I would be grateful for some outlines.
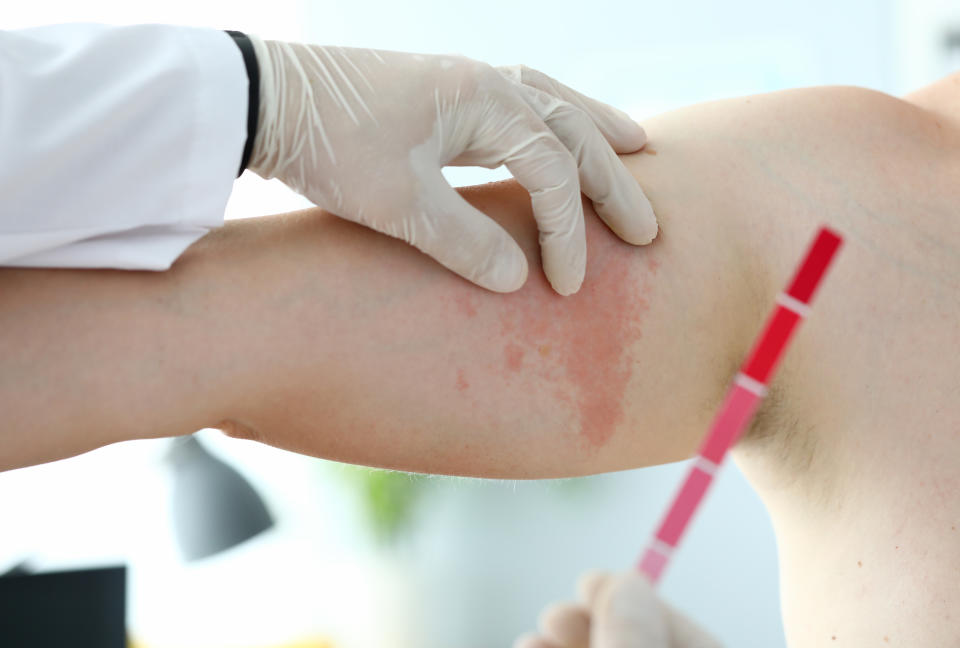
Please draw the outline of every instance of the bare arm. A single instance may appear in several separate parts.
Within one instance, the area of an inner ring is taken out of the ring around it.
[[[122,439],[182,434],[229,420],[248,427],[222,426],[276,445],[328,458],[421,471],[519,477],[577,474],[675,460],[687,455],[735,360],[746,292],[739,263],[744,245],[719,218],[679,219],[664,209],[661,239],[646,249],[624,244],[607,231],[587,205],[589,251],[587,280],[580,294],[565,299],[554,295],[538,270],[519,293],[503,296],[477,289],[404,244],[318,211],[232,222],[195,244],[168,273],[0,270],[0,356],[0,407],[6,414],[1,468],[52,460]],[[470,202],[503,224],[518,239],[536,269],[536,231],[527,197],[513,182],[465,191]],[[665,141],[654,157],[665,175],[672,172],[670,145]],[[646,173],[656,197],[656,172]]]
[[[188,433],[203,426],[217,426],[279,446],[333,459],[419,471],[510,477],[574,475],[660,463],[690,456],[769,303],[816,223],[843,212],[842,196],[824,195],[819,163],[835,165],[844,183],[868,195],[877,193],[883,164],[912,164],[937,155],[922,115],[899,100],[862,90],[825,88],[717,102],[664,115],[647,123],[650,151],[624,158],[655,206],[662,226],[659,240],[644,249],[625,245],[604,229],[587,205],[588,273],[580,295],[557,298],[535,270],[521,292],[503,297],[476,289],[403,244],[318,211],[233,222],[199,241],[168,273],[0,270],[0,409],[9,412],[0,469],[49,460],[122,439]],[[527,197],[511,182],[464,190],[468,200],[510,230],[537,269],[535,230]],[[909,145],[890,151],[871,131],[881,127]],[[843,136],[852,140],[839,149],[861,166],[840,159],[830,146]],[[850,123],[862,123],[862,132],[850,134]],[[798,186],[821,201],[798,196]],[[840,107],[841,119],[826,119]]]
[[[720,234],[722,223],[663,221],[663,238],[650,248],[623,245],[589,214],[589,275],[580,295],[557,298],[539,273],[520,292],[503,297],[472,287],[400,243],[315,212],[236,226],[235,244],[196,250],[185,259],[183,271],[223,272],[225,289],[215,297],[219,312],[228,312],[242,302],[244,311],[219,328],[242,342],[252,382],[244,383],[232,418],[269,443],[340,460],[430,472],[525,477],[586,473],[667,461],[684,457],[729,374],[740,309],[725,310],[720,304],[741,304],[746,287],[735,274],[736,253]],[[536,232],[524,194],[511,182],[465,192],[471,203],[500,221],[520,241],[535,268]],[[241,280],[226,281],[239,266],[245,269]]]

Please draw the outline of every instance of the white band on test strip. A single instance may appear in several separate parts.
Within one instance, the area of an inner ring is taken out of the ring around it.
[[[698,454],[695,461],[694,467],[711,476],[714,475],[718,467],[716,463]]]
[[[655,551],[660,554],[665,558],[669,558],[675,549],[658,538],[654,538],[648,549]]]
[[[743,388],[761,398],[767,394],[767,388],[761,383],[755,379],[739,371],[735,379],[735,384]]]
[[[799,316],[804,318],[808,317],[811,311],[811,307],[787,293],[781,292],[776,298],[776,303],[793,312]]]

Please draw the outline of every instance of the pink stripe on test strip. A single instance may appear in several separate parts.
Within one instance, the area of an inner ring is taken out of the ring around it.
[[[649,545],[636,566],[654,585],[658,582],[692,517],[707,492],[715,474],[726,454],[746,428],[753,416],[796,327],[809,313],[809,302],[840,246],[842,238],[830,229],[822,226],[785,292],[778,296],[776,305],[740,372],[736,377],[702,444],[697,457]]]

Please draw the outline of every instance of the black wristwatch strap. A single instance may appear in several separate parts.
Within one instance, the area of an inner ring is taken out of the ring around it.
[[[257,129],[259,111],[260,89],[260,80],[259,67],[251,41],[247,35],[238,31],[226,30],[240,49],[246,69],[248,78],[248,103],[247,126],[247,137],[243,152],[241,163],[238,172],[238,178],[247,167],[251,156]]]

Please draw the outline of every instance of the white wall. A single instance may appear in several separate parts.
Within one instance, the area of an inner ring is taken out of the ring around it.
[[[0,474],[0,569],[28,554],[44,567],[125,560],[132,564],[130,602],[133,632],[151,646],[251,646],[326,634],[345,646],[502,646],[531,625],[545,602],[572,596],[575,576],[586,567],[626,568],[633,562],[686,467],[680,464],[593,478],[571,490],[554,482],[507,484],[453,480],[432,485],[412,534],[394,552],[376,552],[365,536],[352,494],[317,461],[207,433],[216,450],[235,461],[264,492],[282,522],[276,530],[224,556],[195,565],[181,565],[173,547],[164,506],[168,488],[159,458],[163,443],[129,443],[47,466]],[[652,2],[442,2],[438,0],[319,2],[276,0],[264,4],[170,0],[163,2],[52,2],[40,0],[3,9],[5,28],[71,20],[176,22],[255,31],[269,37],[310,39],[316,42],[426,52],[457,52],[497,64],[524,62],[641,117],[687,103],[801,85],[845,83],[899,93],[948,71],[941,35],[960,18],[948,0],[808,1],[770,3],[759,0]],[[733,464],[727,465],[663,583],[663,593],[733,646],[784,646],[778,608],[775,543],[762,506]],[[298,208],[306,203],[281,187],[246,176],[238,184],[228,214],[246,216]],[[454,184],[467,184],[507,176],[502,170],[448,170]]]

